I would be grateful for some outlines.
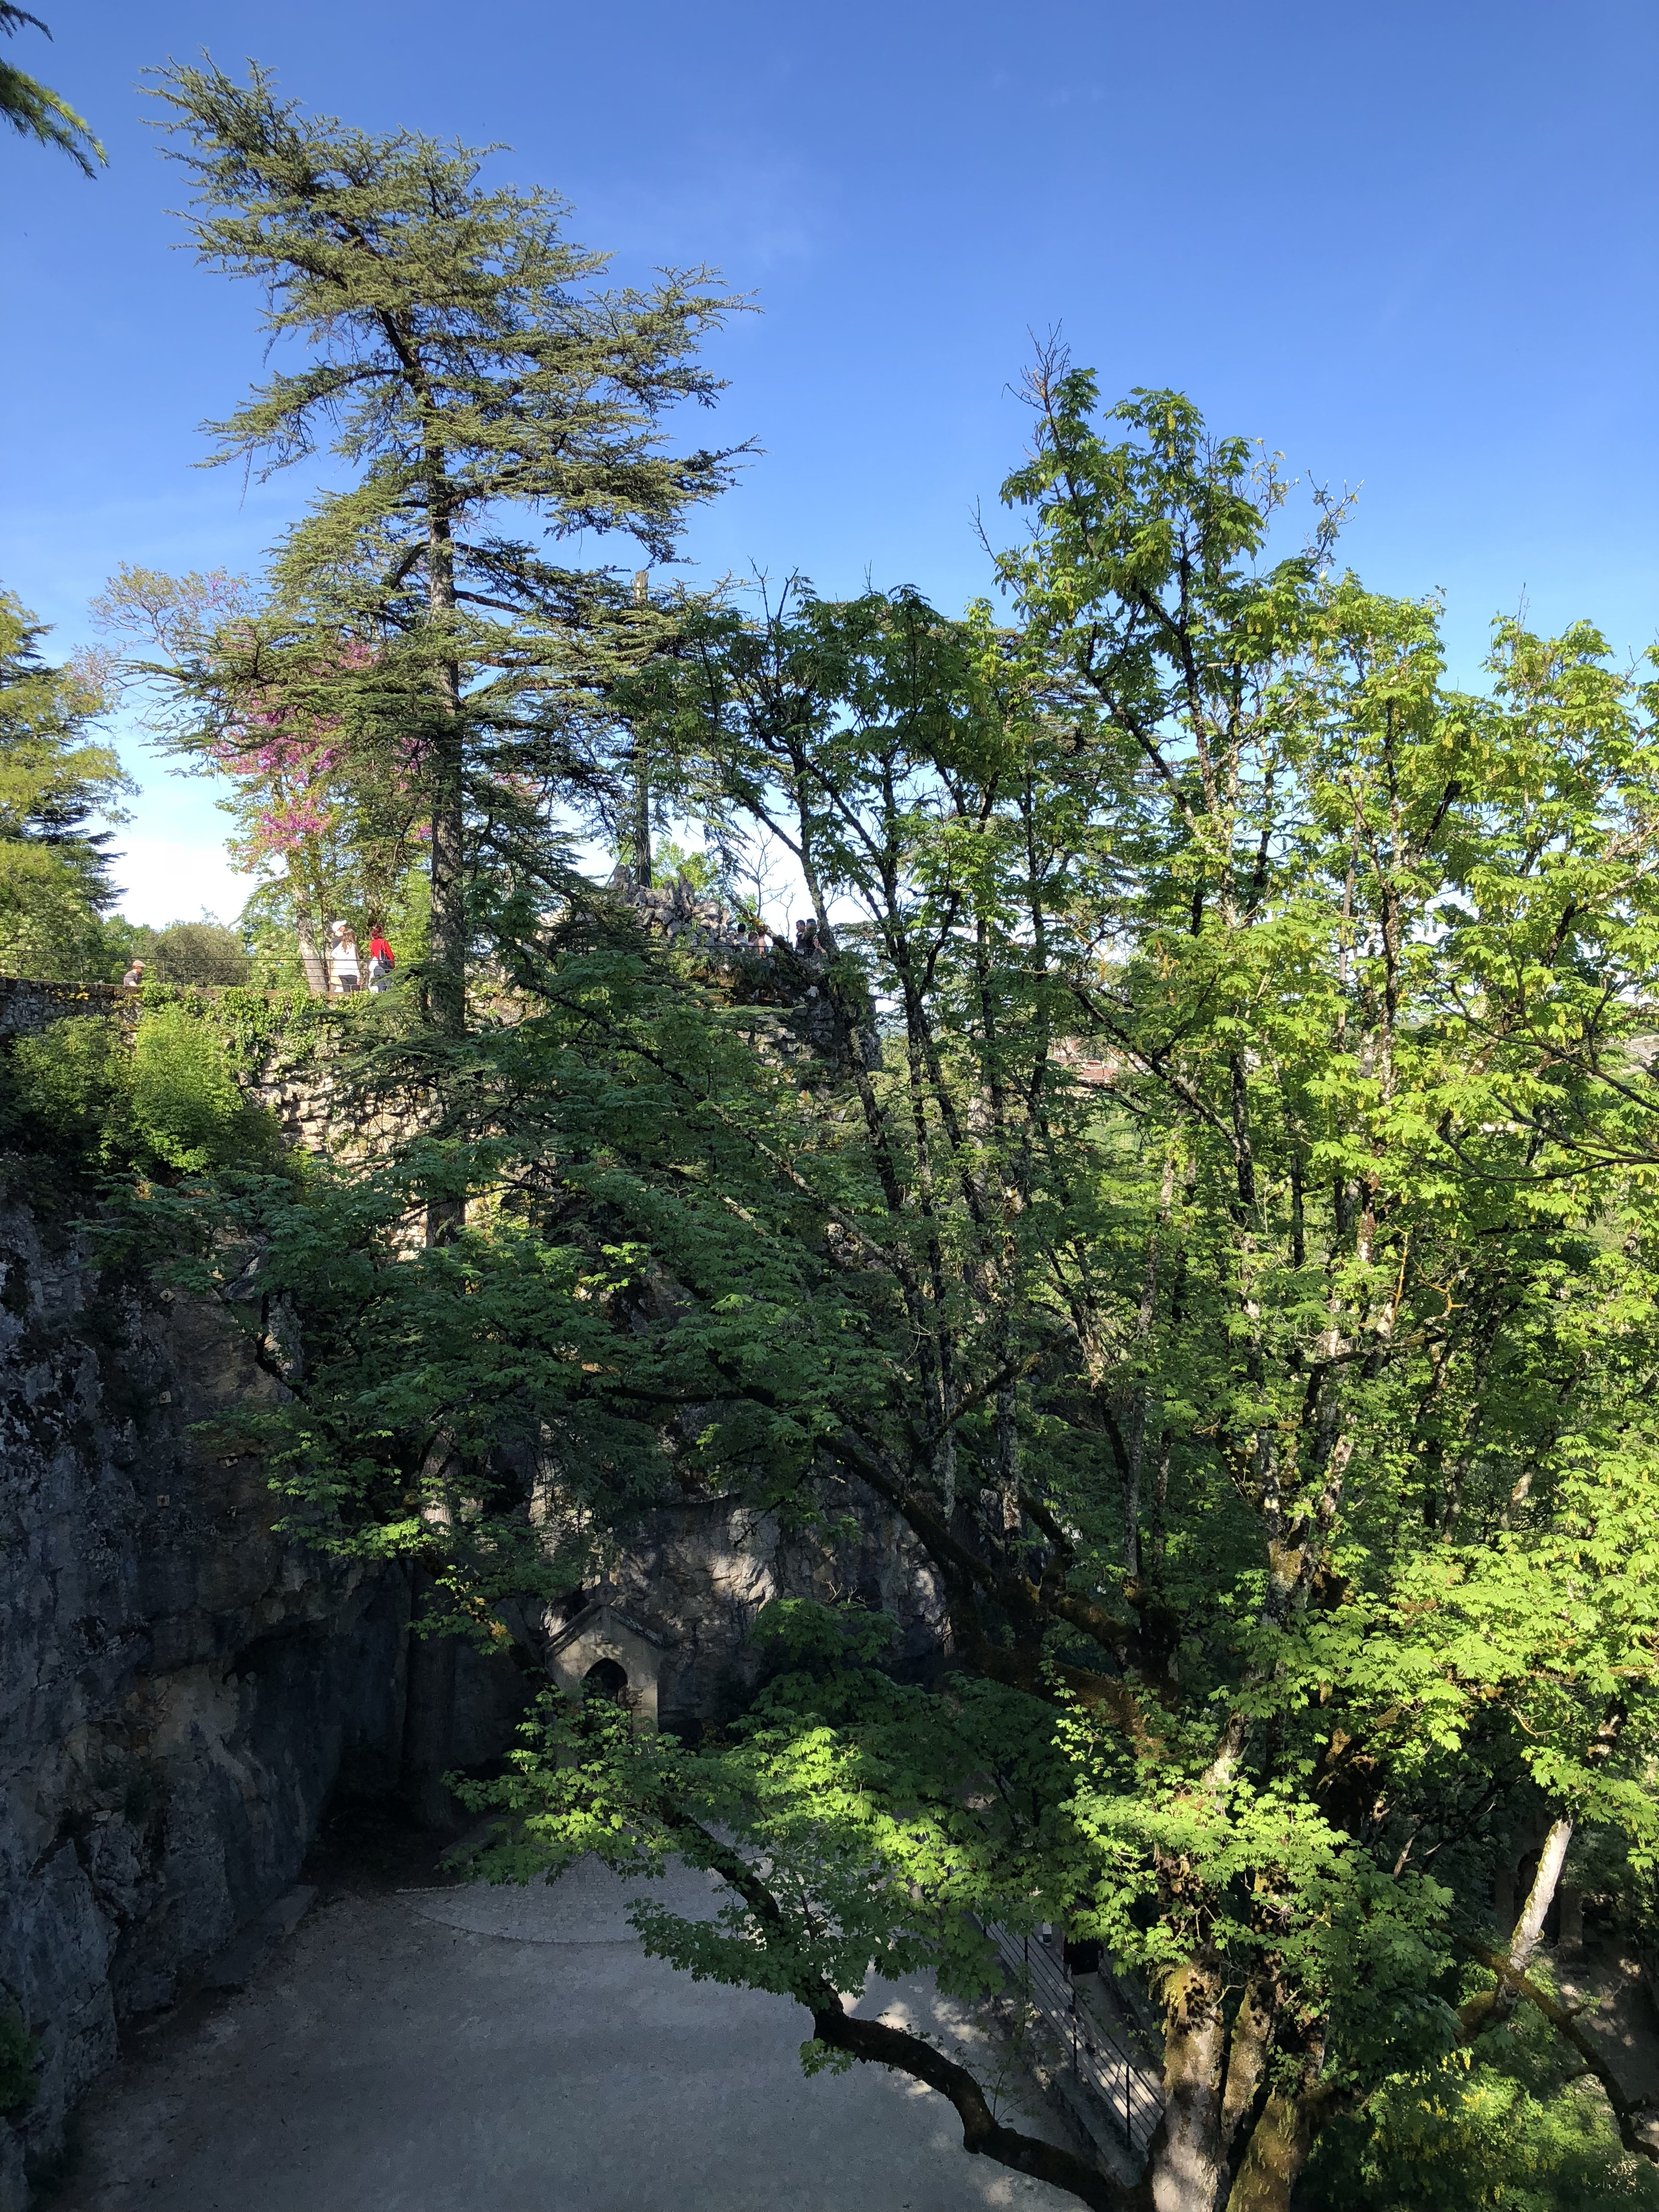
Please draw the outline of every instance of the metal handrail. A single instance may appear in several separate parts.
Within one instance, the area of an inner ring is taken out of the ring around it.
[[[1099,2097],[1122,2129],[1126,2143],[1134,2151],[1144,2153],[1162,2117],[1164,2100],[1160,2081],[1081,2006],[1070,1973],[1041,1940],[1033,1944],[1029,1936],[1015,1936],[999,1923],[983,1923],[1006,1966],[1015,1972],[1034,2006],[1059,2039],[1078,2078]]]

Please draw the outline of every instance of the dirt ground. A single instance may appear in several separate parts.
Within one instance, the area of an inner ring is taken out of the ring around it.
[[[1640,1965],[1613,1943],[1593,1937],[1582,1950],[1552,1955],[1549,1963],[1562,1997],[1580,2011],[1581,2022],[1591,2031],[1625,2094],[1633,2102],[1659,2102],[1659,2025]],[[1643,2139],[1659,2144],[1659,2118],[1642,2127]]]

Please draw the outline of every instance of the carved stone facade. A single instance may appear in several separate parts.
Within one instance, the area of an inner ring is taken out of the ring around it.
[[[659,1720],[659,1680],[668,1641],[630,1617],[615,1601],[608,1588],[585,1605],[546,1644],[546,1666],[554,1683],[567,1695],[577,1699],[596,1688],[626,1705],[641,1725],[654,1729]]]

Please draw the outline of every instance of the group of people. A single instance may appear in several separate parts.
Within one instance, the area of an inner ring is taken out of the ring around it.
[[[378,926],[371,931],[365,977],[356,938],[348,921],[337,920],[331,925],[327,951],[328,981],[331,994],[343,994],[365,988],[378,994],[388,988],[396,958],[392,948]]]
[[[331,924],[326,947],[326,981],[329,995],[344,994],[365,988],[376,994],[387,989],[396,962],[392,948],[378,926],[370,932],[366,976],[355,933],[349,923],[342,918]],[[143,986],[146,963],[136,958],[121,978],[124,988],[137,989]]]

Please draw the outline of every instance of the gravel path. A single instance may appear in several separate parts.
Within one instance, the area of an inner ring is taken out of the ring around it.
[[[240,1995],[195,2007],[143,2038],[83,2108],[78,2157],[54,2212],[976,2212],[983,2206],[1059,2212],[1075,2200],[962,2152],[955,2113],[921,2086],[869,2066],[805,2080],[796,2058],[807,2017],[788,2001],[700,1984],[644,1954],[622,1915],[627,1892],[597,1864],[537,1890],[440,1889],[337,1897],[314,1908]],[[971,2026],[919,1984],[874,1986],[860,2008],[926,2027],[988,2057]],[[696,1911],[702,1878],[682,1874],[673,1902]],[[1019,2124],[1052,2130],[1027,2110]]]

